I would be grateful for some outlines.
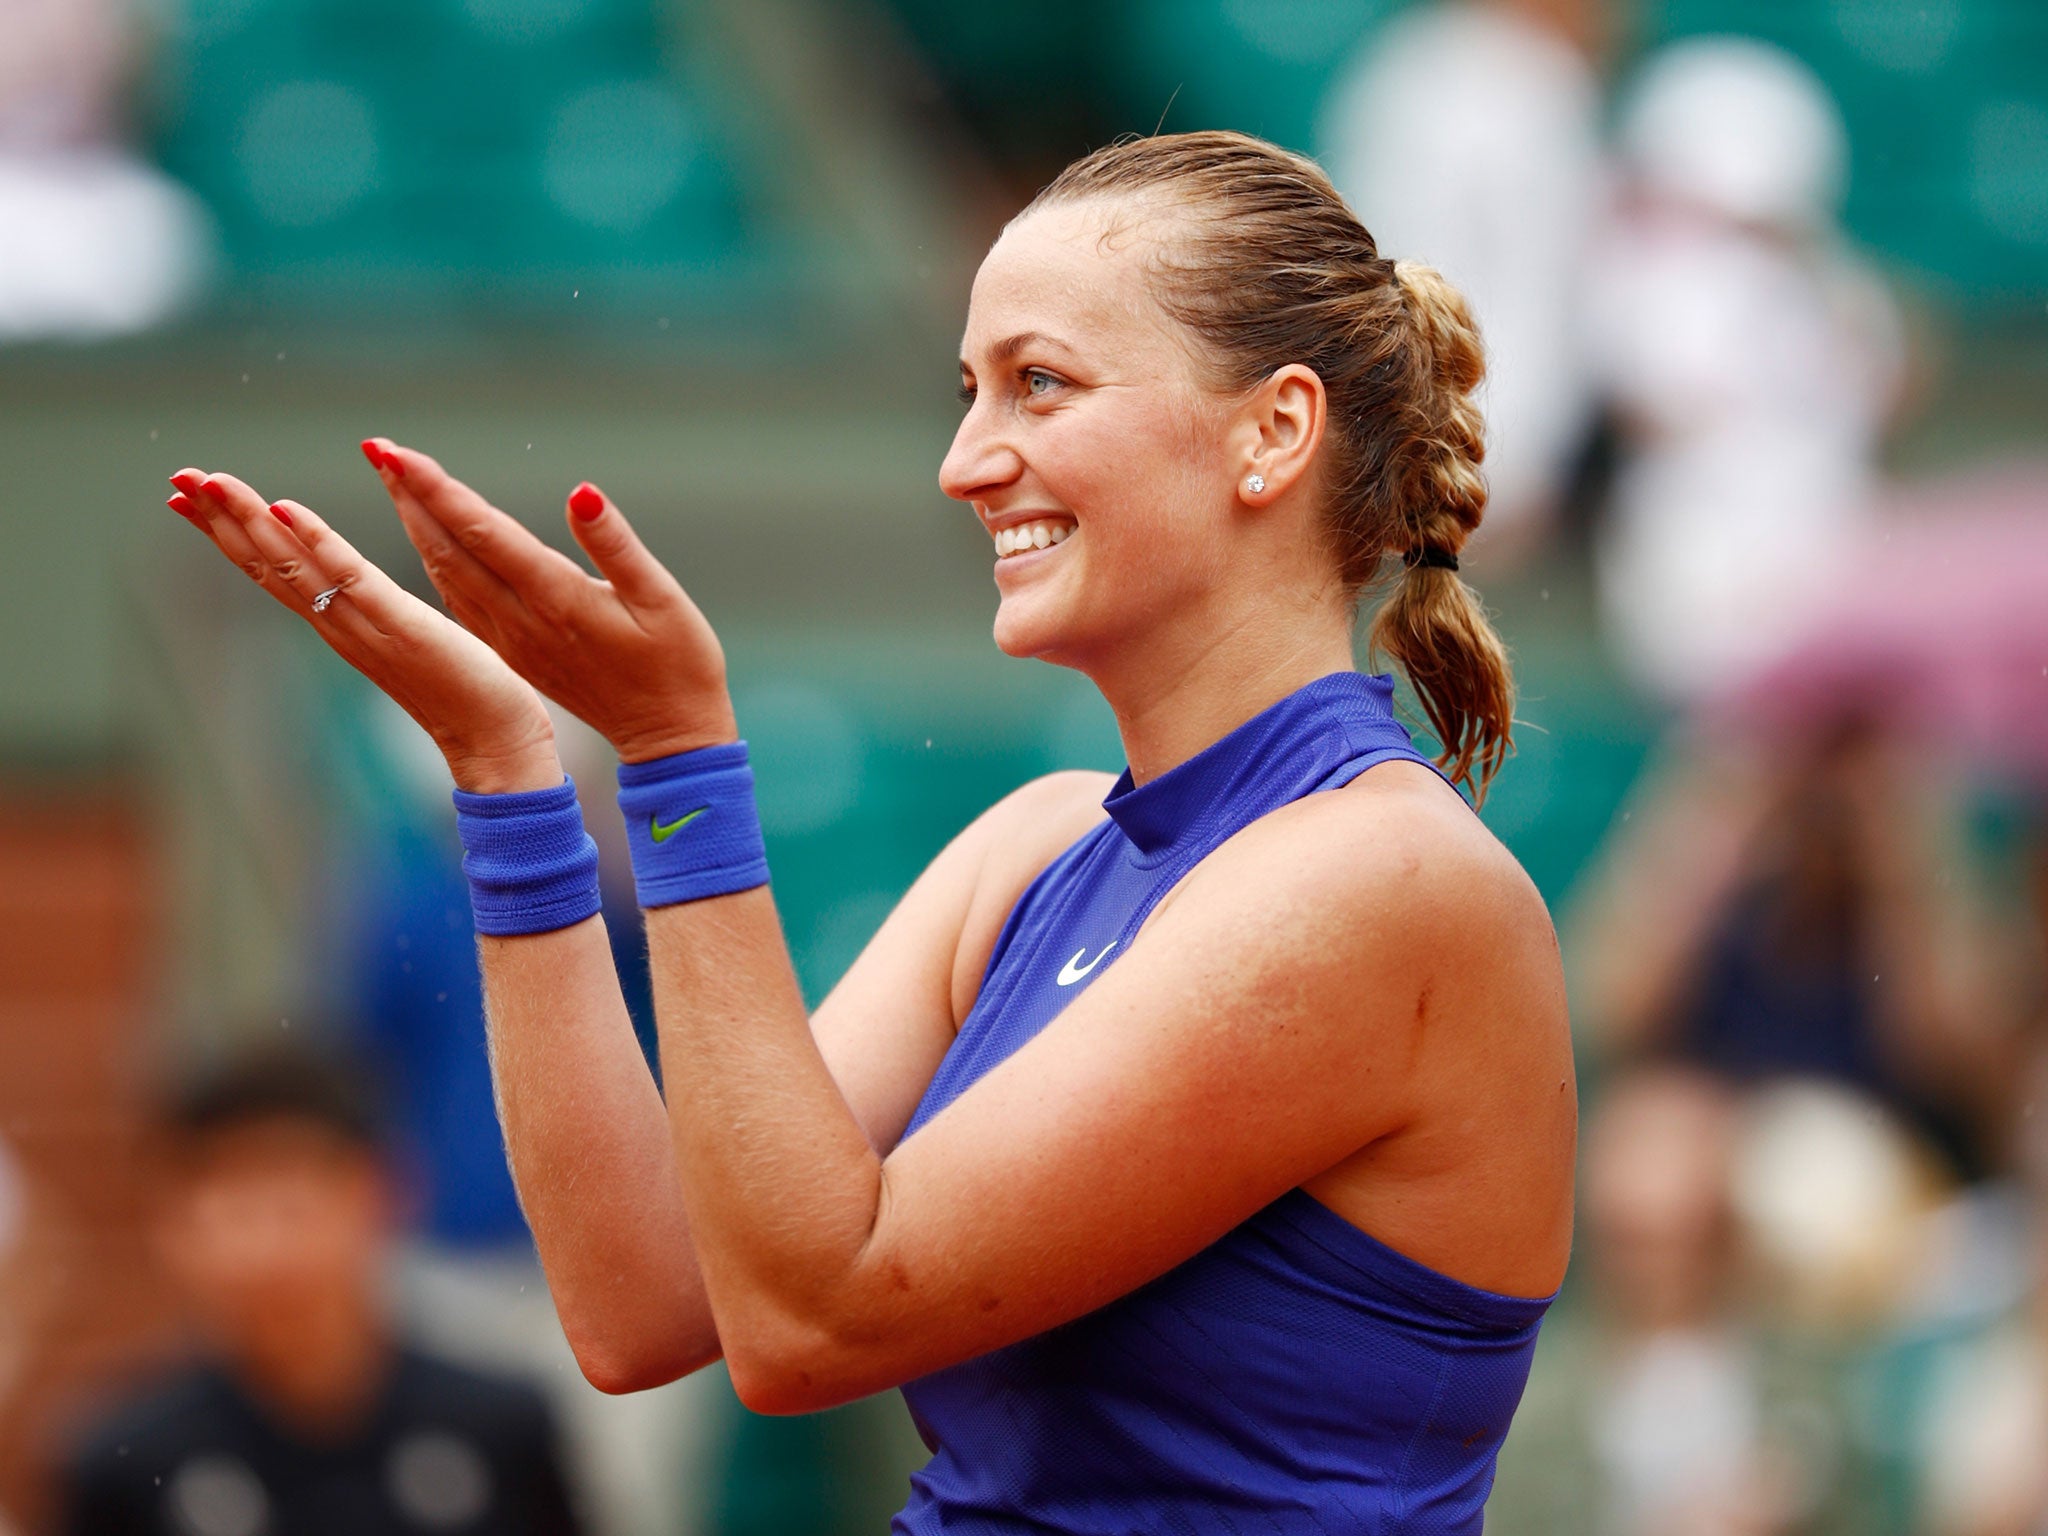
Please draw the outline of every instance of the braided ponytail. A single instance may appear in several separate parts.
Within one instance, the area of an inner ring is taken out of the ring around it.
[[[1100,149],[1069,166],[1031,206],[1134,195],[1160,201],[1180,215],[1156,277],[1161,304],[1201,339],[1222,391],[1247,391],[1290,362],[1310,367],[1323,382],[1329,410],[1323,450],[1326,531],[1342,581],[1354,595],[1370,584],[1388,553],[1404,556],[1408,567],[1370,625],[1370,647],[1405,670],[1442,745],[1439,765],[1481,797],[1509,748],[1513,689],[1506,654],[1475,596],[1455,574],[1455,554],[1481,519],[1485,504],[1483,422],[1471,394],[1485,370],[1479,339],[1463,300],[1434,269],[1382,258],[1370,236],[1315,162],[1244,134],[1196,132],[1126,140]]]
[[[1394,271],[1414,338],[1411,348],[1411,433],[1402,447],[1399,504],[1405,570],[1371,622],[1370,651],[1390,657],[1405,671],[1443,748],[1442,764],[1450,778],[1467,781],[1480,796],[1503,760],[1511,739],[1513,692],[1506,651],[1472,591],[1456,573],[1456,553],[1481,520],[1488,492],[1479,466],[1484,454],[1483,420],[1471,394],[1485,372],[1479,338],[1462,297],[1431,267],[1401,261]]]

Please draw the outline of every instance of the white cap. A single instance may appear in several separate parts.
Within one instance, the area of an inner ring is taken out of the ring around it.
[[[1641,69],[1628,92],[1620,126],[1621,152],[1632,174],[1649,190],[1715,210],[1733,219],[1783,228],[1808,228],[1828,222],[1839,209],[1847,178],[1848,142],[1840,114],[1824,85],[1806,65],[1777,47],[1746,37],[1710,37],[1683,41],[1660,50]]]

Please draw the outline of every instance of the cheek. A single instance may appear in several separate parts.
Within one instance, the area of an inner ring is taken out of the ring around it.
[[[1204,555],[1218,530],[1208,528],[1218,483],[1214,437],[1190,409],[1170,400],[1147,402],[1148,408],[1107,410],[1072,420],[1066,433],[1048,434],[1039,468],[1048,490],[1073,512],[1097,547],[1131,548],[1147,559],[1179,563],[1182,557]]]

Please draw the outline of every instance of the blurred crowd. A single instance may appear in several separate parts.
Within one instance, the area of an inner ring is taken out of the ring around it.
[[[1433,263],[1468,295],[1489,344],[1489,518],[1471,563],[1480,583],[1571,565],[1585,570],[1614,669],[1660,724],[1659,746],[1560,913],[1586,1106],[1579,1252],[1502,1463],[1488,1529],[1551,1536],[2040,1536],[2048,1527],[2048,470],[2016,461],[1899,485],[1884,472],[1886,440],[1931,373],[1911,309],[1842,228],[1851,149],[1840,111],[1806,64],[1752,37],[1704,37],[1637,51],[1625,7],[1592,0],[1447,0],[1411,5],[1368,36],[1329,89],[1317,149],[1387,252]],[[49,1493],[21,1516],[78,1536],[414,1531],[795,1533],[860,1528],[916,1457],[896,1415],[858,1411],[764,1441],[703,1382],[613,1401],[577,1381],[528,1244],[493,1122],[476,975],[440,776],[392,727],[324,966],[333,1022],[303,1051],[233,1049],[165,1076],[150,1152],[149,1254],[185,1325],[148,1380],[111,1379],[48,1409]],[[112,0],[0,0],[0,338],[98,338],[151,326],[201,299],[211,250],[206,213],[126,142],[139,12]],[[0,1407],[17,1387],[64,1276],[51,1256],[64,1215],[0,1143]],[[630,1003],[657,1067],[629,887],[609,892]]]
[[[1331,103],[1329,161],[1387,248],[1425,253],[1468,292],[1491,349],[1489,552],[1504,566],[1582,539],[1612,656],[1667,721],[1665,737],[1560,916],[1586,1095],[1580,1239],[1568,1304],[1552,1316],[1488,1512],[1490,1531],[1650,1536],[1833,1532],[2032,1536],[2048,1528],[2048,1286],[2041,1094],[2048,1077],[2048,479],[2039,465],[1984,465],[1908,487],[1887,482],[1880,455],[1917,371],[1901,303],[1840,227],[1850,145],[1829,93],[1798,59],[1752,38],[1697,38],[1654,51],[1625,74],[1607,122],[1605,66],[1617,13],[1587,0],[1472,0],[1410,9],[1361,57]]]

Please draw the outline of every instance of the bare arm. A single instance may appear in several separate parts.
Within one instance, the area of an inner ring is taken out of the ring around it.
[[[549,933],[479,940],[495,1088],[512,1170],[565,1331],[587,1376],[603,1389],[623,1392],[664,1382],[716,1358],[721,1346],[691,1241],[666,1110],[632,1034],[600,917]],[[384,447],[383,479],[461,629],[405,593],[297,502],[282,503],[288,523],[233,477],[181,471],[176,505],[238,565],[431,731],[461,787],[484,793],[545,787],[562,779],[550,729],[531,689],[474,637],[480,633],[517,654],[518,631],[540,634],[557,663],[566,649],[551,631],[576,597],[610,600],[613,590],[547,549],[421,454]],[[938,855],[809,1024],[815,1055],[838,1090],[835,1101],[876,1149],[894,1146],[973,997],[996,934],[1016,895],[1045,862],[1101,813],[1102,775],[1062,775],[1027,787],[979,819]],[[607,659],[598,670],[629,682],[625,720],[580,701],[624,749],[645,755],[732,731],[720,683],[709,707],[643,708],[647,680]],[[506,561],[530,582],[537,569],[555,584],[538,615],[490,569],[486,556]],[[663,571],[652,595],[685,623],[702,623]],[[336,586],[343,594],[316,615],[311,599]]]
[[[586,1375],[606,1391],[632,1390],[670,1380],[718,1356],[717,1336],[689,1237],[664,1106],[632,1034],[601,917],[553,932],[479,941],[494,1082],[512,1171],[567,1336]],[[431,730],[460,787],[483,793],[544,787],[562,780],[551,729],[536,697],[488,648],[391,582],[302,504],[284,501],[286,524],[252,489],[230,476],[182,471],[174,504],[235,563]],[[936,860],[818,1016],[820,1048],[844,1070],[863,1122],[890,1140],[899,1132],[951,1034],[949,970],[991,830],[980,822]],[[311,601],[334,586],[342,592],[316,615]],[[860,1004],[878,995],[898,1000],[894,1011]]]
[[[722,1348],[691,1241],[666,1108],[642,1061],[619,991],[601,918],[556,933],[479,941],[488,1003],[493,1075],[516,1185],[537,1238],[558,1312],[586,1376],[606,1391],[635,1391],[673,1379],[717,1358]],[[808,1024],[810,1040],[844,1107],[870,1145],[884,1152],[897,1143],[973,995],[955,985],[969,966],[975,978],[1017,888],[1096,811],[1102,786],[1086,775],[1087,783],[1030,785],[977,820],[935,858]],[[669,1082],[696,1070],[689,1062],[667,1058]]]
[[[600,917],[553,932],[480,942],[496,1088],[514,1177],[570,1341],[587,1375],[607,1391],[650,1384],[649,1363],[673,1376],[716,1357],[716,1336],[689,1244],[661,1102],[633,1036]],[[551,728],[539,698],[486,645],[402,590],[299,502],[281,502],[282,517],[235,477],[187,470],[172,478],[182,494],[172,502],[234,562],[424,725],[443,749],[458,787],[484,793],[548,787],[563,779]],[[318,613],[312,600],[333,587],[341,591]]]
[[[1562,1025],[1513,1012],[1533,964],[1548,964],[1548,926],[1492,918],[1499,873],[1429,818],[1363,820],[1337,797],[1322,797],[1252,827],[1203,863],[1115,965],[1031,1041],[900,1146],[881,1153],[859,1134],[803,1030],[772,907],[760,891],[662,909],[649,915],[665,1061],[686,1072],[671,1101],[680,1176],[737,1391],[757,1411],[807,1411],[886,1387],[1040,1332],[1118,1298],[1195,1253],[1281,1195],[1414,1124],[1426,1081],[1481,1080],[1506,1034]],[[1569,1185],[1569,1134],[1555,1166],[1530,1167],[1518,1199]],[[1471,1210],[1465,1242],[1492,1241],[1484,1210]]]
[[[875,987],[874,950],[849,978],[848,1029],[894,1043],[916,1070],[884,1068],[857,1087],[870,1064],[806,1020],[771,898],[764,888],[656,909],[648,920],[676,1173],[709,1303],[735,1384],[752,1407],[783,1412],[826,1406],[1035,1333],[1121,1295],[1204,1246],[1271,1200],[1434,1113],[1421,1081],[1483,1084],[1488,1123],[1537,1122],[1533,1157],[1502,1133],[1481,1150],[1514,1171],[1505,1197],[1564,1214],[1518,1238],[1517,1271],[1554,1281],[1568,1236],[1570,1108],[1556,986],[1554,941],[1532,889],[1466,812],[1429,780],[1430,809],[1342,793],[1275,814],[1205,862],[1112,968],[1037,1037],[900,1146],[901,1130],[951,1030],[919,1022],[957,1007],[977,898],[897,985]],[[480,627],[522,673],[639,760],[725,738],[640,732],[635,722],[686,719],[723,695],[708,628],[607,502],[570,526],[605,580],[580,589],[526,531],[479,501],[427,496],[407,519],[431,571],[449,567],[444,541],[480,563],[474,586],[491,608]],[[1500,1188],[1463,1188],[1466,1241],[1487,1242]],[[1547,1042],[1541,1072],[1513,1070],[1515,1035]],[[1008,855],[1006,837],[993,835],[960,859],[979,866]],[[407,450],[405,485],[437,483]],[[1514,1083],[1541,1078],[1535,1100],[1508,1102]],[[1469,1269],[1478,1256],[1459,1249],[1437,1257]],[[990,888],[985,869],[962,890]]]
[[[479,940],[494,1089],[511,1169],[565,1334],[587,1379],[608,1393],[643,1389],[696,1369],[719,1356],[718,1338],[694,1256],[679,1194],[662,1100],[642,1058],[623,1000],[601,916],[553,933]]]

